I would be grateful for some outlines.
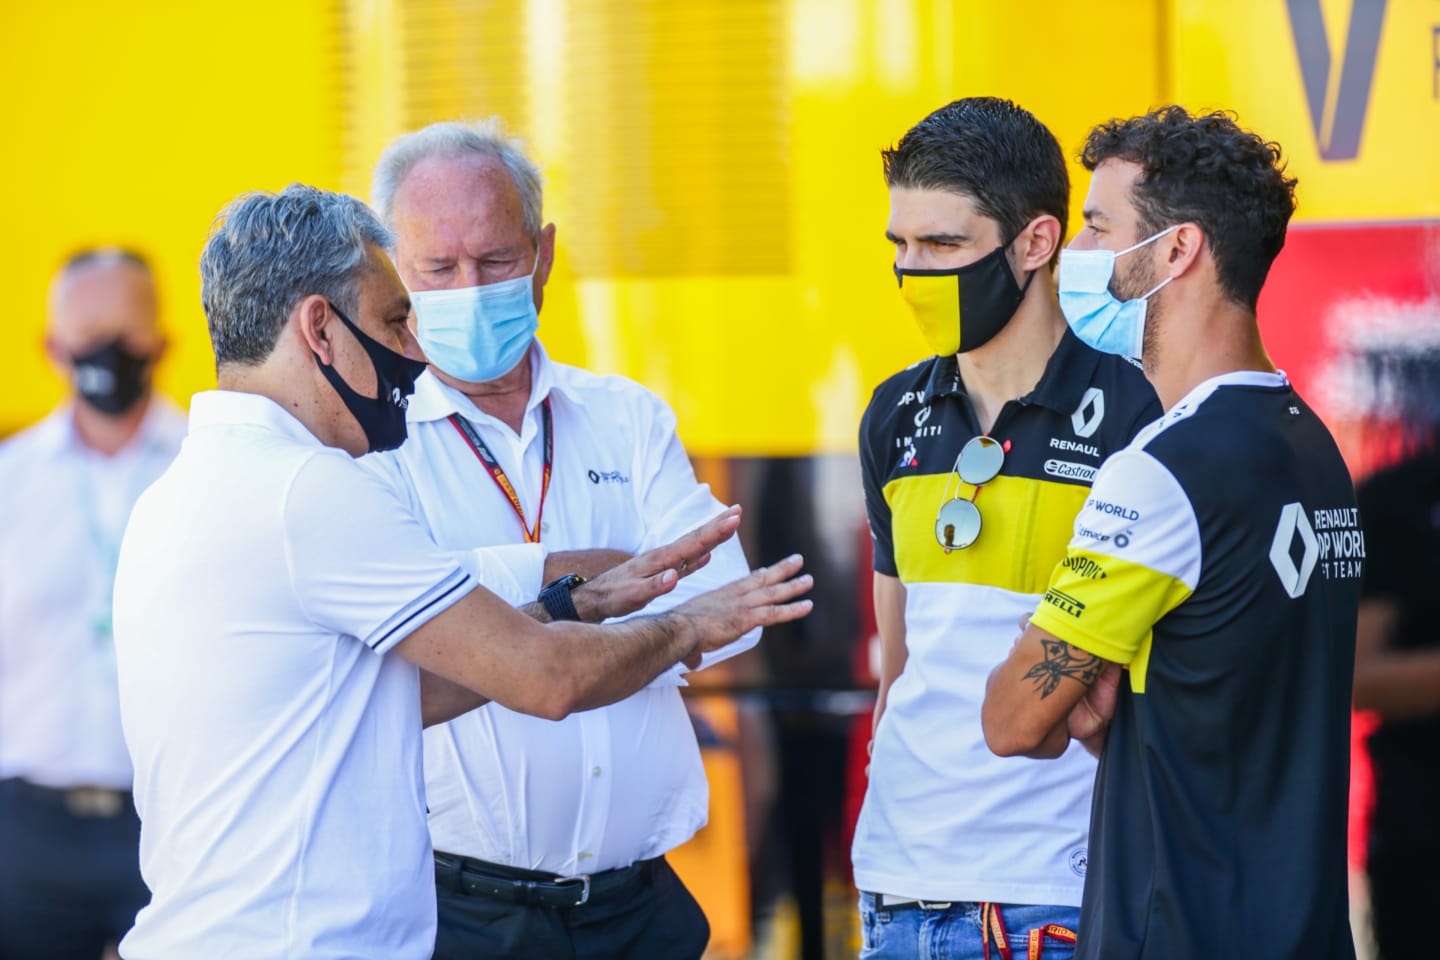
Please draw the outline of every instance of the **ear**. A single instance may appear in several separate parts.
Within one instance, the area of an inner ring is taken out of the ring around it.
[[[1058,248],[1061,241],[1061,229],[1058,219],[1052,215],[1042,214],[1033,220],[1026,226],[1017,239],[1017,251],[1018,265],[1022,271],[1029,272],[1048,267]]]
[[[43,342],[46,355],[54,366],[61,371],[69,371],[73,365],[73,361],[70,355],[60,347],[59,342],[47,332]]]
[[[1197,264],[1208,245],[1204,232],[1197,224],[1187,222],[1182,224],[1172,233],[1161,241],[1169,248],[1162,247],[1161,254],[1163,258],[1167,275],[1172,278],[1180,277]]]
[[[536,272],[536,281],[539,286],[543,287],[548,281],[553,265],[555,246],[556,228],[553,222],[543,228],[540,239]]]
[[[313,294],[302,299],[293,309],[288,321],[302,341],[304,347],[318,356],[321,362],[327,365],[333,365],[335,359],[333,344],[334,329],[340,322],[324,296]]]

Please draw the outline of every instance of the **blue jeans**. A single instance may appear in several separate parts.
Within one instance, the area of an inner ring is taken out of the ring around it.
[[[859,960],[985,960],[1001,960],[1001,954],[985,903],[955,902],[945,906],[920,906],[913,904],[895,908],[877,907],[877,895],[861,892],[862,948]],[[1075,945],[1045,929],[1053,924],[1073,934],[1078,929],[1079,907],[999,904],[989,906],[998,911],[1013,960],[1073,960]],[[1031,950],[1031,930],[1038,930],[1038,954]]]

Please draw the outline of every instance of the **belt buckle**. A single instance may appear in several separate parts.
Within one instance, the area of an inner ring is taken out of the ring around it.
[[[110,819],[120,815],[124,804],[119,791],[90,787],[79,787],[65,791],[65,803],[68,813],[77,818],[87,818]]]
[[[591,875],[579,875],[570,877],[557,877],[551,882],[563,887],[567,885],[578,883],[582,886],[580,898],[574,906],[583,906],[589,901],[591,890]]]

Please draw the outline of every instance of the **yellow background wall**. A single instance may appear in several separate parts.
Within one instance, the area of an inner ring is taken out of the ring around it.
[[[136,3],[0,0],[0,88],[6,90],[0,172],[5,191],[5,229],[0,232],[0,258],[6,282],[13,349],[0,399],[0,432],[7,433],[47,412],[64,390],[48,367],[42,348],[46,289],[53,271],[68,253],[84,244],[123,243],[147,253],[156,265],[171,353],[159,376],[162,389],[182,402],[194,391],[214,386],[212,359],[199,301],[198,256],[209,226],[220,206],[243,190],[279,188],[295,180],[335,185],[340,165],[339,9],[335,4],[260,0],[228,5],[157,0]]]
[[[1388,0],[1362,153],[1353,163],[1319,162],[1283,0],[1038,0],[1023,5],[985,0],[271,0],[228,5],[163,0],[3,2],[0,79],[8,93],[0,181],[8,186],[9,229],[0,233],[19,351],[0,404],[0,433],[40,417],[62,393],[41,352],[45,289],[55,264],[76,245],[107,241],[134,244],[155,257],[174,348],[160,385],[179,400],[214,383],[194,264],[212,216],[236,193],[298,180],[368,196],[368,169],[391,136],[437,118],[503,112],[547,171],[547,214],[559,227],[559,260],[542,319],[542,336],[557,357],[637,377],[674,403],[687,444],[696,455],[781,454],[853,450],[856,420],[875,382],[924,353],[895,292],[883,230],[888,206],[877,154],[928,111],[959,95],[994,94],[1015,98],[1050,125],[1071,155],[1093,122],[1177,98],[1193,107],[1235,107],[1244,122],[1283,142],[1301,179],[1301,220],[1439,218],[1440,99],[1434,94],[1440,2]],[[1321,0],[1333,62],[1341,63],[1351,5],[1379,0]],[[1077,168],[1074,220],[1086,180]]]

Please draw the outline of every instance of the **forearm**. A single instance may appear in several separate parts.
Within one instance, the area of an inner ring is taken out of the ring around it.
[[[899,663],[895,664],[886,653],[882,653],[881,675],[879,679],[876,702],[873,709],[872,724],[872,738],[878,729],[879,724],[888,702],[888,694],[895,680],[903,669],[905,660],[901,658]]]
[[[549,553],[544,561],[543,578],[545,584],[568,574],[577,574],[589,580],[631,559],[631,554],[619,550],[601,549],[564,551]]]
[[[1422,718],[1440,713],[1440,650],[1400,651],[1387,649],[1373,654],[1357,662],[1354,687],[1354,702],[1358,708],[1378,711],[1387,720],[1405,720]]]
[[[422,669],[420,673],[421,686],[422,724],[427,727],[448,721],[488,703],[489,699],[459,684],[438,675]]]
[[[1069,747],[1071,739],[1066,721],[1063,720],[1050,729],[1038,746],[1026,751],[1021,755],[1034,759],[1052,759],[1060,757]]]
[[[696,648],[695,634],[683,614],[669,613],[654,617],[638,617],[599,629],[582,625],[573,625],[576,629],[555,630],[557,642],[551,652],[555,667],[566,687],[566,713],[592,709],[622,700],[636,692],[673,664],[691,656]]]

